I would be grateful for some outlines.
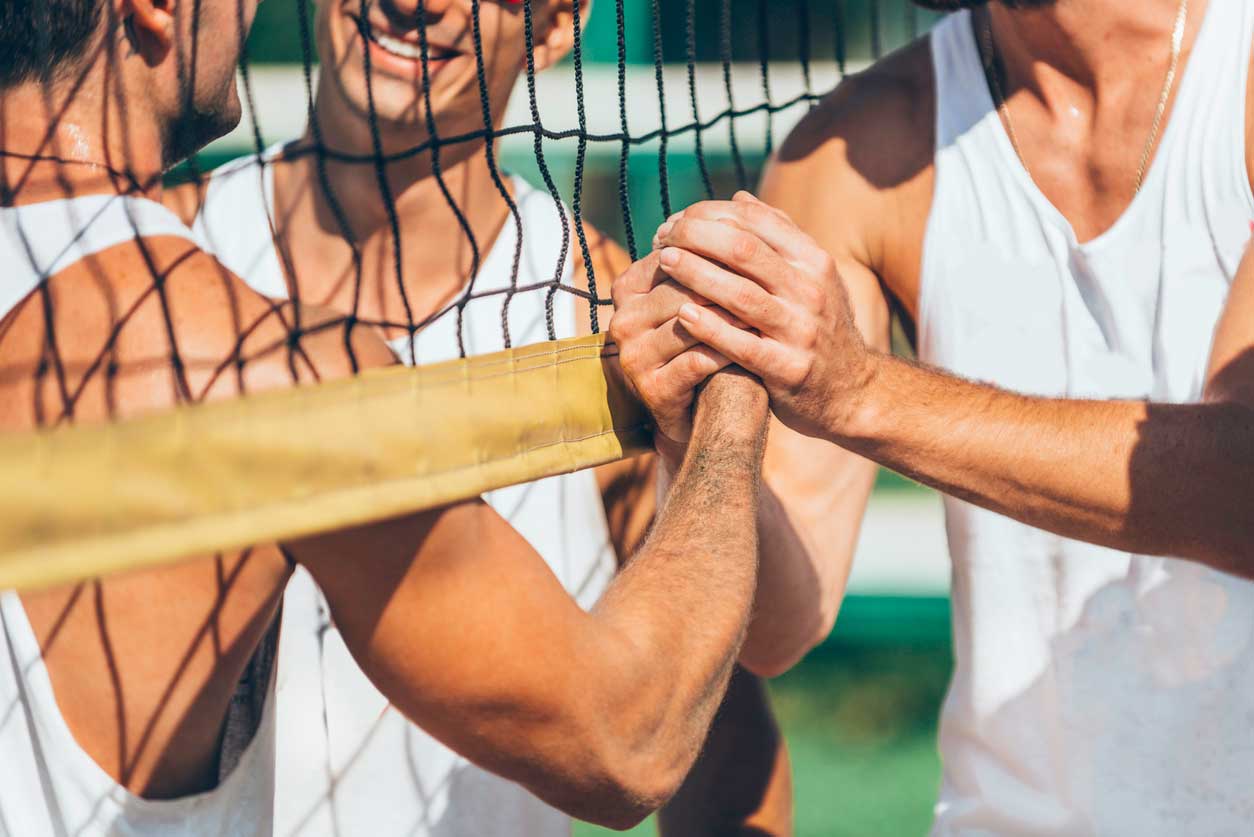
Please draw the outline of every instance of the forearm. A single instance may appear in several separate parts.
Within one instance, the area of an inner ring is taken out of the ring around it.
[[[1248,408],[1230,404],[1159,405],[1127,401],[1046,400],[1018,395],[877,354],[863,394],[849,405],[835,405],[830,425],[835,442],[946,493],[1057,534],[1133,552],[1190,558],[1228,572],[1254,577],[1254,515],[1248,514],[1254,503],[1254,421]]]
[[[603,635],[616,644],[605,652],[606,668],[590,686],[601,695],[606,735],[612,739],[620,760],[635,762],[669,797],[690,768],[722,696],[743,636],[756,579],[756,508],[766,409],[765,395],[755,382],[719,376],[712,380],[698,404],[693,441],[648,540],[607,591],[593,613]],[[749,388],[753,399],[739,402],[738,411],[728,411],[706,400],[712,388],[730,385]]]
[[[750,622],[738,662],[758,677],[775,677],[787,671],[830,634],[841,606],[864,512],[878,466],[825,441],[801,437],[779,424],[773,422],[766,451],[758,515],[759,557],[758,580]],[[657,458],[658,504],[664,501],[674,474],[676,453],[665,449]]]
[[[701,753],[677,795],[659,812],[658,824],[661,835],[753,835],[779,837],[792,834],[792,785],[787,748],[772,714],[764,683],[742,668],[736,669]]]
[[[843,600],[863,516],[877,469],[876,465],[825,441],[802,439],[798,450],[778,450],[776,440],[793,432],[776,425],[767,453],[759,515],[760,547],[759,582],[752,619],[740,659],[742,665],[763,677],[775,677],[788,670],[831,633]]]

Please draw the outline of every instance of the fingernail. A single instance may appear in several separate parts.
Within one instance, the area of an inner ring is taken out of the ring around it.
[[[660,257],[661,264],[665,266],[672,267],[678,263],[680,259],[680,254],[677,249],[668,247],[662,250]]]
[[[687,323],[694,324],[700,321],[700,310],[698,306],[692,303],[686,303],[680,307],[678,313],[679,319]]]
[[[668,235],[673,228],[674,223],[669,220],[660,225],[656,232],[656,237],[660,239]]]

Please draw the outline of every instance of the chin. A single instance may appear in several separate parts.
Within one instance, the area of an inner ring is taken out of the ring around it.
[[[231,94],[227,100],[212,107],[193,107],[179,117],[168,132],[164,150],[165,167],[170,168],[201,150],[211,142],[228,134],[238,126],[242,116],[242,107],[232,85]]]

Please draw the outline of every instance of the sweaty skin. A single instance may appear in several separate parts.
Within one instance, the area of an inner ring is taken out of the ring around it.
[[[766,423],[766,392],[746,375],[727,374],[710,381],[696,406],[693,442],[653,532],[592,614],[580,611],[529,546],[480,501],[278,546],[271,545],[20,596],[43,653],[59,708],[77,742],[104,771],[131,792],[150,798],[178,798],[214,787],[223,718],[244,667],[270,621],[296,560],[305,562],[329,598],[351,652],[394,704],[441,739],[575,815],[620,828],[638,820],[674,793],[693,762],[723,693],[744,634],[755,587],[757,490]],[[93,422],[351,374],[347,343],[361,368],[394,361],[378,333],[358,326],[348,335],[326,311],[301,310],[302,323],[319,327],[296,342],[289,339],[297,308],[265,300],[184,239],[156,237],[118,244],[51,277],[0,321],[0,428],[19,431],[66,422]],[[156,201],[174,135],[188,141],[181,53],[199,36],[195,99],[226,127],[239,113],[231,79],[252,7],[240,18],[236,4],[125,0],[126,28],[111,18],[100,33],[106,48],[83,57],[76,84],[26,82],[0,91],[5,131],[2,175],[19,204],[91,194],[113,194],[132,183],[155,184],[143,194]],[[79,166],[20,155],[62,154],[72,138]],[[122,161],[123,177],[100,175],[105,160]],[[50,102],[56,120],[38,124]]]
[[[926,41],[911,46],[837,90],[799,125],[764,179],[761,203],[748,196],[690,207],[658,231],[664,269],[698,305],[658,305],[661,314],[673,313],[688,346],[699,340],[763,378],[772,393],[774,413],[821,444],[830,440],[951,494],[1040,528],[1125,551],[1190,558],[1226,572],[1254,578],[1248,472],[1254,460],[1254,423],[1250,421],[1251,267],[1248,258],[1236,279],[1213,345],[1204,404],[1158,405],[1140,402],[1051,400],[1025,397],[890,357],[866,322],[884,323],[890,298],[917,314],[920,248],[931,198],[934,106]],[[1096,237],[1120,216],[1134,195],[1137,137],[1148,137],[1153,110],[1133,91],[1161,87],[1160,63],[1126,63],[1124,57],[1167,37],[1173,4],[1101,4],[1018,11],[992,5],[993,21],[1010,85],[1009,106],[1029,169],[1042,192],[1065,214],[1082,242]],[[1182,54],[1186,63],[1205,10],[1193,8]],[[712,301],[758,332],[744,332],[707,304]],[[1076,125],[1074,100],[1091,105],[1089,118]],[[1254,125],[1254,106],[1247,91],[1246,137]],[[1108,85],[1096,100],[1088,78]],[[1254,148],[1247,139],[1247,168],[1254,168]]]
[[[363,174],[362,166],[329,159],[321,172],[313,153],[281,159],[274,165],[277,229],[290,284],[299,276],[301,299],[335,311],[356,310],[363,319],[399,323],[407,317],[398,282],[391,226],[383,193],[393,198],[401,230],[399,250],[406,295],[414,320],[440,309],[461,292],[473,262],[467,234],[447,204],[451,195],[484,253],[511,219],[480,142],[440,146],[441,189],[428,154],[389,163],[386,182]],[[429,57],[429,96],[421,92],[421,61],[403,61],[370,43],[370,70],[365,65],[359,28],[360,0],[321,0],[315,5],[318,55],[337,72],[320,74],[315,106],[321,139],[329,147],[359,154],[397,154],[429,139],[432,124],[440,136],[457,136],[483,129],[470,3],[460,0],[424,0],[421,15],[416,0],[391,0],[369,5],[367,23],[417,46],[418,21],[424,16]],[[844,589],[847,569],[857,537],[862,502],[868,497],[875,469],[864,463],[857,473],[832,481],[833,463],[843,461],[845,454],[805,449],[783,425],[775,424],[769,437],[761,522],[763,576],[754,621],[740,662],[755,674],[771,677],[789,668],[832,630]],[[498,128],[526,57],[521,6],[493,2],[480,5],[480,36],[485,46],[484,81]],[[659,469],[664,483],[683,450],[663,440],[658,470],[627,462],[597,469],[617,547],[637,541],[648,523],[648,499]],[[535,70],[540,72],[562,59],[574,44],[571,0],[533,2]],[[588,226],[589,253],[601,298],[631,261],[614,242]],[[665,435],[671,414],[691,409],[692,384],[674,404],[645,399],[662,413],[660,425]],[[196,189],[188,187],[166,201],[187,220],[196,216]],[[585,290],[589,273],[572,229],[576,286]],[[349,224],[346,236],[325,197],[322,171]],[[611,311],[602,308],[599,323],[614,336]],[[378,118],[377,137],[367,118],[372,102]],[[454,248],[428,247],[431,240],[458,242]],[[359,257],[364,290],[355,293]],[[576,320],[587,324],[586,309],[580,307]],[[372,96],[365,95],[367,76],[372,79]],[[421,227],[422,235],[404,233]]]
[[[483,257],[513,220],[499,188],[512,192],[510,181],[493,175],[482,141],[441,146],[438,180],[428,154],[390,162],[385,183],[370,168],[291,150],[272,162],[277,244],[292,296],[332,311],[355,312],[363,321],[421,321],[460,295],[474,265],[469,235],[448,205],[454,199]],[[315,6],[316,43],[322,66],[337,69],[320,75],[314,108],[321,139],[328,147],[361,155],[398,153],[428,140],[432,125],[441,136],[463,135],[483,128],[470,3],[451,0],[395,0],[368,5],[365,21],[374,29],[417,47],[420,27],[429,52],[427,90],[423,91],[421,62],[405,60],[369,41],[367,70],[359,24],[361,0],[320,0]],[[806,514],[820,518],[826,505],[824,492],[797,492],[784,500],[767,486],[760,504],[763,572],[759,588],[770,596],[790,587],[793,617],[787,620],[754,619],[741,664],[762,675],[777,674],[830,631],[840,584],[812,584],[819,539],[805,529]],[[723,717],[748,719],[733,730],[714,729],[724,761],[702,758],[692,784],[703,793],[685,792],[677,804],[692,810],[675,816],[677,822],[692,823],[696,817],[756,816],[754,826],[778,835],[791,832],[790,780],[785,742],[776,732],[764,688],[733,688]],[[683,454],[682,448],[663,460],[652,455],[596,468],[611,539],[621,563],[643,540]],[[480,6],[479,33],[484,50],[483,77],[498,128],[526,59],[522,7],[486,2]],[[532,4],[535,70],[542,71],[565,56],[573,45],[573,7],[568,0],[538,0]],[[598,296],[606,298],[610,281],[631,264],[622,247],[586,224],[586,258],[572,227],[573,285],[588,291],[590,271],[598,279]],[[204,197],[194,183],[166,194],[166,203],[191,224]],[[808,462],[781,469],[780,430],[772,432],[766,460],[774,470],[805,475]],[[585,334],[591,321],[587,300],[576,298],[575,322]],[[742,789],[735,799],[718,792],[730,778]],[[603,306],[598,313],[603,331],[612,324],[613,310]],[[386,209],[385,193],[395,206],[399,242]],[[852,550],[847,529],[829,543]],[[341,228],[329,193],[349,225]],[[367,119],[372,108],[377,115],[377,135]],[[762,812],[746,806],[748,800],[763,800]],[[296,149],[314,140],[312,126]],[[453,247],[431,247],[433,241],[457,242]],[[691,414],[691,397],[682,408]]]

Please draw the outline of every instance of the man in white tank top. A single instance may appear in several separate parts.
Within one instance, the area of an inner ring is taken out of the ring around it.
[[[778,417],[823,443],[832,441],[947,491],[956,668],[940,724],[944,774],[934,826],[937,834],[1245,834],[1254,813],[1254,539],[1250,469],[1254,462],[1254,262],[1237,271],[1253,220],[1250,72],[1254,3],[1245,0],[982,4],[948,17],[927,37],[843,85],[806,118],[781,151],[762,185],[765,205],[748,196],[691,208],[658,230],[659,263],[676,282],[726,308],[760,333],[746,333],[701,309],[652,292],[633,269],[615,288],[623,312],[675,315],[696,339],[764,377]],[[900,306],[916,330],[920,359],[947,371],[916,366],[887,355],[890,306]],[[617,335],[622,346],[657,344],[657,333],[640,329]]]
[[[353,529],[55,589],[0,593],[0,832],[6,835],[265,835],[273,832],[276,700],[267,698],[260,727],[233,768],[222,760],[224,719],[242,673],[298,564],[323,590],[345,645],[398,709],[454,749],[568,812],[620,827],[640,819],[675,792],[694,761],[740,649],[756,584],[757,483],[766,432],[766,393],[744,375],[726,375],[704,391],[696,406],[693,454],[685,461],[648,540],[590,614],[576,605],[540,557],[492,509],[477,501]],[[0,186],[0,260],[6,271],[0,306],[0,430],[17,432],[72,421],[105,421],[192,402],[351,374],[356,364],[367,367],[395,361],[384,341],[370,330],[305,310],[299,365],[289,363],[291,305],[277,305],[253,292],[198,247],[188,229],[159,203],[161,173],[178,157],[231,127],[240,115],[233,70],[256,4],[225,0],[9,0],[0,7]],[[708,526],[709,508],[720,509],[719,527]]]
[[[390,343],[403,362],[427,363],[499,349],[508,336],[514,346],[587,332],[589,273],[596,275],[601,295],[630,260],[612,241],[590,228],[577,230],[567,208],[523,180],[497,173],[482,139],[451,144],[388,163],[386,186],[370,161],[375,154],[396,155],[439,137],[467,136],[484,128],[470,3],[445,0],[385,0],[362,7],[359,0],[317,2],[314,25],[320,67],[313,122],[303,139],[233,163],[214,173],[198,197],[180,193],[174,203],[216,254],[256,290],[277,298],[293,297],[370,322],[389,322]],[[287,591],[279,656],[279,785],[275,796],[278,831],[320,835],[368,821],[375,833],[508,835],[569,833],[569,820],[528,794],[458,758],[400,716],[362,675],[343,647],[314,586],[300,576]],[[794,456],[795,434],[780,425],[771,432],[763,528],[763,585],[742,663],[763,675],[785,669],[830,631],[846,576],[821,572],[848,563],[819,557],[821,549],[848,554],[856,541],[858,508],[831,515],[845,486],[811,490],[836,452],[808,459]],[[485,497],[543,555],[567,589],[586,607],[597,601],[618,563],[630,555],[652,513],[654,464],[646,458],[494,492]],[[791,829],[786,755],[757,681],[738,675],[709,751],[726,755],[706,763],[660,821],[668,833],[705,833],[740,825],[780,834]],[[517,3],[482,3],[479,24],[486,94],[497,129],[527,59],[523,10]],[[536,71],[558,62],[573,46],[575,8],[566,0],[532,2]],[[502,291],[539,286],[558,278],[563,290]],[[317,142],[353,163],[312,153]],[[667,446],[671,470],[683,445]],[[422,84],[424,37],[429,85]],[[673,408],[686,415],[690,394]],[[610,323],[610,310],[600,310],[601,328]],[[746,794],[746,777],[761,777]]]

